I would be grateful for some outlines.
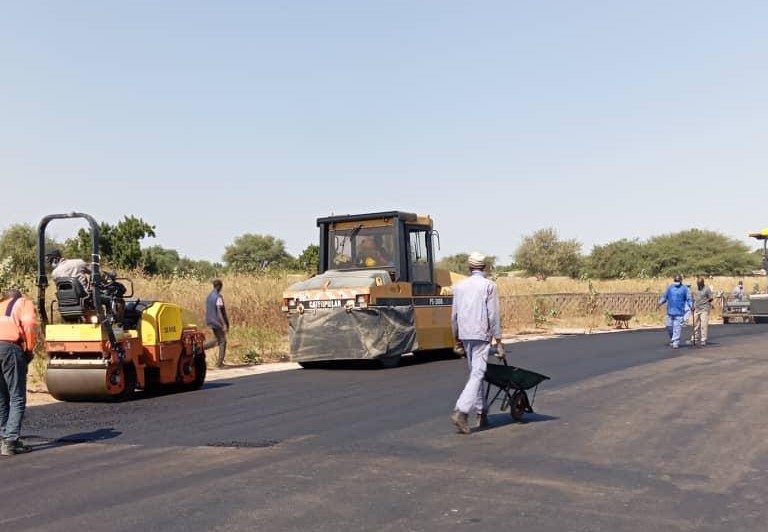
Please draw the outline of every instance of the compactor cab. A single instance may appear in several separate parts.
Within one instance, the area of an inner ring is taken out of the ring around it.
[[[317,224],[320,229],[320,255],[319,274],[331,270],[344,271],[367,270],[385,270],[393,282],[406,282],[413,285],[413,295],[435,295],[438,282],[435,275],[433,245],[437,236],[431,217],[398,211],[356,215],[334,216],[318,219]]]
[[[284,294],[283,309],[289,320],[291,357],[305,366],[314,362],[343,359],[378,359],[385,365],[396,365],[401,355],[417,350],[449,349],[454,345],[450,323],[450,273],[434,267],[435,244],[439,241],[431,217],[400,211],[324,217],[317,220],[320,236],[320,255],[318,275],[289,287]]]
[[[102,275],[99,250],[99,226],[91,216],[81,213],[47,215],[40,223],[38,230],[38,310],[44,327],[45,339],[44,348],[47,355],[46,380],[49,392],[57,399],[66,400],[121,399],[131,396],[138,390],[148,390],[170,385],[178,389],[196,389],[202,386],[207,370],[203,348],[204,336],[195,326],[183,323],[181,307],[170,303],[133,299],[133,286],[129,279],[118,278],[113,274]],[[85,287],[79,278],[64,277],[55,280],[55,296],[48,308],[46,301],[48,282],[45,232],[51,220],[79,218],[88,221],[91,238],[90,278]]]

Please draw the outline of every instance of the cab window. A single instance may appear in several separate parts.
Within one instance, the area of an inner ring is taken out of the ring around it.
[[[412,282],[419,283],[432,283],[432,273],[430,251],[427,244],[428,240],[429,231],[425,230],[411,230],[409,233],[409,250],[408,259]]]
[[[331,231],[329,245],[331,246],[330,255],[332,259],[333,268],[340,269],[381,268],[391,268],[394,264],[394,237],[392,227],[376,227],[364,228],[355,229],[335,230]]]

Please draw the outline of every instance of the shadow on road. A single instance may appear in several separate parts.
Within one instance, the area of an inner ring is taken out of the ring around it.
[[[543,422],[554,421],[559,420],[559,417],[535,413],[531,413],[525,414],[521,421],[517,421],[512,418],[510,414],[503,412],[488,415],[489,427],[488,427],[482,431],[491,430],[513,424],[520,425]]]
[[[228,387],[228,386],[232,386],[232,382],[211,381],[213,382],[205,382],[201,389],[214,389]]]
[[[24,436],[24,441],[35,451],[45,450],[68,445],[99,442],[115,438],[123,433],[112,428],[104,428],[93,431],[77,433],[53,439],[35,435]]]
[[[337,371],[340,370],[394,370],[397,368],[390,368],[383,366],[379,360],[363,359],[359,360],[350,360],[322,361],[306,363],[305,368],[313,370],[330,369]],[[459,358],[450,350],[437,350],[428,352],[402,356],[397,367],[404,367],[415,366],[437,361],[456,360]]]

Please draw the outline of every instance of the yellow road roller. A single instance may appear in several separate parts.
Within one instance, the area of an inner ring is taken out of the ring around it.
[[[89,214],[73,213],[48,215],[41,220],[38,230],[38,310],[44,329],[44,347],[47,357],[45,380],[49,391],[56,399],[70,401],[114,399],[119,400],[129,398],[138,391],[151,392],[162,390],[197,390],[203,385],[207,370],[204,348],[204,334],[193,325],[184,323],[181,306],[172,303],[142,300],[133,296],[133,286],[130,280],[101,272],[99,248],[99,225]],[[87,263],[89,277],[83,286],[83,276],[54,278],[55,296],[48,307],[46,296],[48,285],[45,230],[52,220],[80,218],[89,222],[92,245],[91,263]]]

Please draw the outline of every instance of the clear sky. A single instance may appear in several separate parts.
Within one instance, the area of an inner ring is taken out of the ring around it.
[[[41,1],[3,2],[0,18],[0,229],[19,222],[36,224],[44,214],[80,210],[112,224],[131,214],[157,226],[157,238],[144,242],[172,248],[194,259],[220,260],[225,247],[243,233],[271,234],[284,240],[293,255],[317,240],[316,217],[373,210],[404,210],[433,215],[441,237],[441,256],[477,249],[508,263],[523,236],[550,225],[564,238],[577,238],[588,253],[593,245],[624,238],[641,238],[693,227],[717,230],[753,245],[744,235],[768,226],[768,191],[762,188],[768,172],[768,1],[573,1],[519,2],[313,0],[301,1]],[[56,236],[67,237],[70,229],[59,226]]]

